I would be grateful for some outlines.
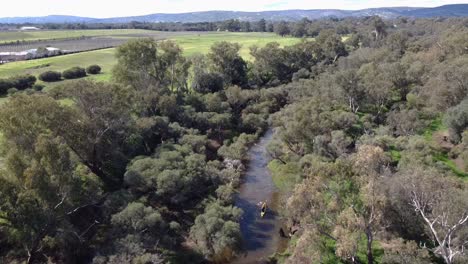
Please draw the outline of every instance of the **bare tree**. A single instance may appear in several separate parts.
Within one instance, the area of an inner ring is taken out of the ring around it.
[[[406,175],[406,180],[402,181],[408,199],[411,205],[419,216],[423,219],[427,227],[428,233],[432,240],[435,246],[432,250],[435,254],[441,256],[447,264],[451,264],[459,257],[461,258],[466,255],[465,247],[468,245],[468,209],[468,191],[464,188],[464,184],[456,182],[448,177],[444,177],[432,171],[425,171],[421,169],[416,169]]]

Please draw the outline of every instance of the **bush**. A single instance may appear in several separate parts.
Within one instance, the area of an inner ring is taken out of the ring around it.
[[[8,89],[7,93],[9,94],[7,95],[12,95],[18,92],[18,89],[14,88],[10,88],[11,89]]]
[[[55,71],[48,71],[44,72],[39,75],[39,79],[42,81],[47,82],[53,82],[60,81],[62,76],[63,75],[59,72]]]
[[[101,71],[101,67],[98,65],[92,65],[86,68],[86,72],[89,74],[99,74]]]
[[[37,91],[41,91],[46,87],[43,85],[39,84],[35,84],[32,88],[33,90]]]
[[[8,93],[8,89],[13,88],[13,84],[10,80],[6,79],[0,79],[0,96],[6,95]]]
[[[22,76],[17,76],[10,78],[11,84],[12,82],[13,87],[19,90],[23,90],[29,88],[30,88],[35,84],[36,80],[37,80],[35,76],[29,75],[20,75]]]
[[[12,77],[8,79],[0,79],[0,96],[9,93],[9,89],[16,88],[16,91],[20,90],[24,90],[28,88],[32,88],[36,81],[36,77],[35,77],[31,75],[20,75],[22,76],[18,76]]]
[[[68,79],[74,79],[81,78],[86,76],[86,72],[84,68],[78,67],[74,67],[67,70],[65,70],[62,74],[63,78]]]

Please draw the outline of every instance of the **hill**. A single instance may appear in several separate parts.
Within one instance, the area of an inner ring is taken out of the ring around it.
[[[285,10],[273,11],[251,12],[227,11],[211,11],[171,14],[160,13],[138,16],[107,18],[102,19],[83,17],[54,15],[42,17],[12,17],[0,18],[0,23],[22,24],[27,23],[34,23],[38,24],[45,23],[126,23],[134,21],[143,22],[182,22],[186,23],[195,22],[211,22],[232,19],[238,19],[242,21],[256,21],[263,19],[274,21],[286,20],[287,21],[295,21],[303,18],[316,19],[331,17],[342,18],[347,17],[380,16],[384,18],[393,18],[401,16],[410,17],[441,17],[468,16],[468,4],[455,4],[431,8],[413,7],[389,7],[354,10],[325,9],[305,10]]]

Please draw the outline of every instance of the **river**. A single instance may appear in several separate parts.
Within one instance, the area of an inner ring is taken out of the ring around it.
[[[277,213],[280,202],[280,194],[274,184],[270,173],[267,166],[270,159],[267,154],[266,147],[273,137],[273,130],[269,129],[264,135],[248,152],[249,160],[246,173],[243,177],[239,193],[236,198],[235,205],[244,211],[240,224],[243,237],[244,250],[243,254],[232,262],[236,264],[267,263],[268,257],[285,247],[286,241],[278,235],[281,227],[281,220]],[[260,208],[258,203],[262,201],[267,201],[268,209],[264,218],[260,218]]]

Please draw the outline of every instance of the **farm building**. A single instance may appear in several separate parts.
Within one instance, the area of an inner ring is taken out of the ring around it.
[[[34,30],[40,30],[39,28],[30,26],[24,26],[19,29],[23,31]]]

